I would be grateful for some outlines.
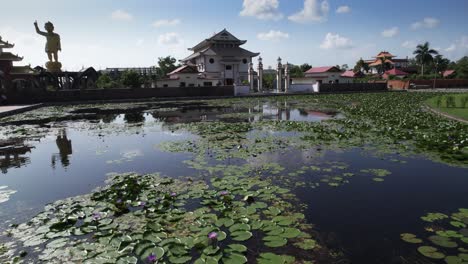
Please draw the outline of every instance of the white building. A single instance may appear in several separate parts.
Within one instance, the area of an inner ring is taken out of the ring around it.
[[[253,58],[260,54],[251,52],[240,47],[248,41],[244,40],[239,40],[225,29],[210,38],[204,40],[189,50],[194,53],[181,61],[183,65],[168,75],[168,79],[158,80],[157,85],[159,87],[203,86],[228,85],[240,84],[248,82],[248,70]]]
[[[342,76],[343,72],[335,66],[328,66],[324,67],[316,67],[312,68],[305,72],[305,77],[301,78],[292,78],[292,84],[314,84],[318,83],[322,84],[329,83],[346,83],[349,81],[344,77]]]

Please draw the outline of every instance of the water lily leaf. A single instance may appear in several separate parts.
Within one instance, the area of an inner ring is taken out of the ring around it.
[[[460,228],[465,228],[466,226],[467,225],[461,222],[455,221],[451,221],[450,224],[455,227]]]
[[[266,241],[265,244],[266,246],[271,247],[279,247],[283,246],[287,244],[287,239],[280,237],[266,237],[262,238]]]
[[[243,255],[236,253],[231,253],[230,255],[222,260],[224,264],[240,264],[247,263],[247,258]]]
[[[61,248],[65,246],[69,240],[66,238],[60,238],[62,239],[58,239],[51,242],[46,245],[47,248]]]
[[[455,248],[458,246],[456,242],[452,241],[451,239],[447,237],[437,236],[430,236],[428,239],[433,243],[440,246],[447,248]]]
[[[208,255],[213,255],[217,253],[220,249],[219,247],[207,246],[209,247],[207,247],[203,250],[203,254]]]
[[[139,260],[135,257],[131,256],[125,256],[127,257],[123,257],[117,260],[117,264],[136,264],[138,261]]]
[[[180,264],[187,263],[193,258],[190,256],[181,256],[177,257],[175,256],[171,256],[169,259],[169,260],[171,263]]]
[[[249,231],[251,229],[250,225],[246,224],[235,224],[230,227],[229,226],[229,231],[232,232],[234,232],[240,230]]]
[[[444,214],[440,213],[429,213],[425,216],[421,217],[421,219],[427,222],[432,222],[445,219],[449,217],[448,216]]]
[[[404,233],[400,235],[402,240],[406,242],[415,244],[422,243],[422,240],[416,237],[416,235],[408,233]]]
[[[305,250],[309,250],[315,248],[317,244],[317,242],[315,240],[311,239],[305,239],[302,241],[296,242],[294,245],[300,248]]]
[[[232,244],[228,246],[228,247],[234,251],[239,252],[245,252],[247,251],[247,247],[241,244]]]
[[[236,241],[245,241],[251,238],[252,237],[252,233],[248,231],[237,231],[232,233],[231,232],[232,239]]]
[[[266,253],[261,253],[259,257],[258,259],[257,257],[257,263],[260,264],[281,264],[290,263],[294,262],[294,260],[291,261],[291,257],[287,256],[282,256],[272,253],[268,253],[270,252]]]
[[[430,246],[422,246],[417,249],[422,255],[434,259],[441,259],[445,258],[445,255],[437,250],[438,249]]]
[[[285,232],[279,235],[285,238],[294,238],[298,236],[302,233],[299,229],[295,228],[285,228],[284,231]]]

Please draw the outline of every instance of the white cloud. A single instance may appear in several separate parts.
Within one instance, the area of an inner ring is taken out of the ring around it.
[[[423,28],[433,28],[439,25],[440,23],[440,21],[438,19],[430,17],[427,17],[420,21],[415,22],[411,25],[411,29],[415,30]]]
[[[452,44],[444,50],[447,52],[451,52],[455,50],[456,49],[456,45],[454,44]]]
[[[240,11],[240,16],[248,16],[255,17],[262,20],[279,20],[283,18],[283,16],[278,10],[279,4],[279,0],[243,0],[243,8],[241,12]]]
[[[260,32],[257,36],[258,39],[266,41],[278,41],[284,39],[288,39],[290,34],[279,31],[271,30],[269,32],[261,33]]]
[[[329,5],[327,0],[305,0],[303,10],[288,17],[288,19],[294,22],[300,23],[315,22],[323,22],[327,20],[327,16],[329,11]]]
[[[351,8],[350,7],[345,5],[346,6],[339,6],[336,11],[336,13],[340,14],[347,13],[351,12]]]
[[[120,10],[116,10],[111,14],[111,18],[115,20],[125,21],[129,21],[133,20],[133,16],[129,13],[123,10],[122,10],[118,9]]]
[[[153,21],[152,26],[156,28],[168,26],[175,26],[180,24],[181,23],[180,19],[174,19],[170,20],[166,19],[162,19],[162,20]]]
[[[158,43],[162,45],[173,46],[177,45],[181,43],[181,39],[179,34],[174,32],[171,32],[167,33],[160,35],[158,39]]]
[[[411,49],[415,49],[417,45],[415,41],[409,40],[411,41],[407,41],[403,42],[401,46],[404,48]]]
[[[391,27],[393,28],[385,29],[384,32],[383,30],[381,34],[383,37],[390,38],[396,36],[399,32],[399,28],[397,27]]]
[[[320,48],[325,49],[346,49],[351,48],[353,47],[352,42],[349,38],[343,37],[338,34],[328,33],[327,34],[324,40],[320,46]]]

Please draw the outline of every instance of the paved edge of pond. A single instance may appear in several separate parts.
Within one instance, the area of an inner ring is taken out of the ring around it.
[[[37,103],[39,104],[25,105],[10,105],[0,106],[0,118],[1,118],[13,115],[18,114],[29,111],[39,108],[43,107],[45,105],[42,103]]]
[[[141,102],[187,101],[208,100],[243,98],[252,98],[273,97],[296,96],[310,95],[339,94],[368,93],[395,93],[408,92],[405,90],[387,90],[385,91],[354,91],[332,92],[310,93],[293,93],[289,94],[279,93],[270,93],[254,94],[234,96],[206,96],[184,97],[165,97],[159,98],[153,97],[149,98],[127,99],[92,100],[61,102],[47,102],[30,105],[24,105],[24,108],[2,112],[0,106],[0,118],[10,116],[37,109],[38,108],[52,106],[77,105],[84,104],[103,104]]]
[[[452,120],[460,122],[466,124],[468,124],[468,120],[463,119],[458,117],[453,116],[446,113],[438,110],[427,105],[426,104],[426,109],[433,113],[444,117]]]

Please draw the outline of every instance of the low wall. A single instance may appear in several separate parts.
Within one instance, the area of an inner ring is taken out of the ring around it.
[[[237,96],[242,95],[246,95],[250,94],[251,90],[250,92],[250,86],[235,86],[234,89],[234,95]]]
[[[388,80],[388,88],[391,89],[430,89],[434,88],[468,88],[468,79],[438,79],[434,80]]]
[[[234,87],[230,86],[213,86],[209,87],[178,87],[156,88],[132,89],[107,89],[85,90],[68,90],[52,92],[45,92],[33,97],[9,95],[9,101],[12,103],[26,103],[49,102],[81,101],[96,100],[136,99],[173,97],[198,97],[221,96],[234,96]]]
[[[312,84],[291,84],[289,88],[288,92],[314,92]]]
[[[387,83],[385,82],[377,82],[375,83],[348,83],[326,84],[321,84],[319,88],[320,92],[326,92],[324,93],[331,92],[349,92],[370,91],[383,91],[387,90]]]

